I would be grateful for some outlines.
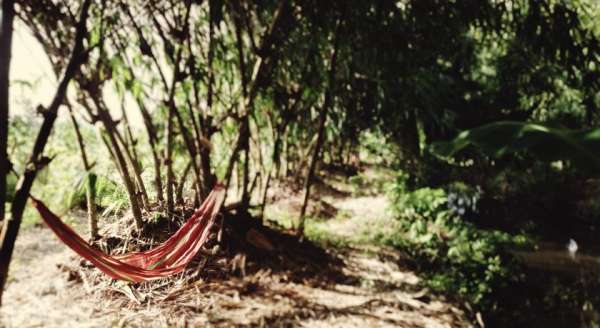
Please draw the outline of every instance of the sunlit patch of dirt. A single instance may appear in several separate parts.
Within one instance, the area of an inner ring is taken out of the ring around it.
[[[373,227],[386,226],[391,227],[395,222],[389,215],[387,210],[388,206],[388,201],[386,197],[382,195],[376,196],[366,196],[342,199],[333,204],[340,210],[348,213],[347,217],[329,221],[327,223],[327,228],[334,234],[342,238],[352,239],[358,237],[373,238],[371,234],[379,230]]]
[[[449,302],[420,286],[418,277],[408,267],[407,258],[395,250],[379,246],[367,245],[326,249],[307,240],[299,241],[289,230],[265,227],[258,231],[274,245],[270,250],[253,248],[232,230],[219,251],[211,256],[200,256],[184,273],[160,281],[132,285],[113,281],[79,259],[45,227],[33,227],[23,231],[18,239],[3,306],[0,310],[3,326],[10,327],[201,327],[207,326],[306,327],[470,327],[465,314]],[[387,224],[385,213],[387,202],[383,196],[356,197],[336,197],[327,199],[335,209],[347,214],[326,221],[327,227],[343,238],[365,233],[361,230],[377,222]],[[276,206],[292,211],[286,198],[274,199]],[[242,216],[229,225],[248,223]],[[113,250],[122,248],[119,243]]]
[[[461,311],[418,286],[419,279],[412,272],[401,267],[402,256],[392,250],[376,248],[352,248],[330,251],[332,257],[340,260],[334,273],[323,268],[323,275],[318,274],[318,268],[304,279],[294,277],[293,264],[286,270],[274,270],[249,267],[247,276],[231,275],[225,279],[189,279],[183,275],[177,276],[166,283],[167,287],[130,286],[105,280],[103,284],[93,286],[92,281],[98,270],[79,267],[79,261],[44,228],[35,228],[24,232],[18,242],[16,252],[17,260],[11,269],[11,277],[5,297],[5,303],[1,311],[3,322],[7,327],[92,327],[119,326],[144,327],[189,326],[256,326],[357,327],[385,326],[420,327],[459,327],[468,325]]]
[[[0,313],[3,324],[7,327],[89,327],[111,326],[111,318],[103,316],[98,316],[98,304],[91,300],[80,283],[74,279],[69,270],[65,270],[65,264],[70,264],[74,262],[73,254],[65,248],[47,228],[31,228],[21,232],[17,242],[6,288]]]

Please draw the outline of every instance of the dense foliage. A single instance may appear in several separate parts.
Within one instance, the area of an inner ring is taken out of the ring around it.
[[[493,293],[520,280],[519,268],[507,251],[527,247],[530,242],[525,236],[519,235],[514,236],[498,231],[481,230],[467,220],[468,216],[479,215],[477,208],[481,190],[472,189],[460,183],[450,185],[445,188],[421,188],[413,191],[407,190],[404,180],[401,175],[390,187],[390,196],[393,202],[392,211],[400,222],[400,229],[394,234],[385,237],[385,242],[401,248],[413,256],[428,275],[428,285],[434,289],[443,291],[454,297],[467,301],[478,309],[493,310],[497,304]]]
[[[226,184],[232,209],[261,218],[275,180],[286,180],[303,187],[304,203],[293,224],[301,235],[312,187],[324,170],[345,172],[356,192],[375,193],[382,190],[382,183],[369,190],[363,176],[357,174],[363,162],[396,169],[399,176],[389,194],[398,224],[385,233],[385,241],[413,255],[428,274],[430,286],[483,309],[496,309],[494,293],[522,277],[507,251],[529,242],[521,234],[562,228],[544,217],[577,209],[576,218],[597,226],[600,208],[583,196],[593,193],[590,180],[600,167],[597,151],[600,98],[600,3],[590,0],[530,0],[464,1],[412,0],[350,1],[284,0],[222,1],[23,0],[2,2],[3,24],[12,24],[12,11],[44,49],[59,83],[51,105],[22,101],[20,114],[9,113],[7,102],[9,56],[0,57],[0,134],[0,199],[3,221],[5,202],[12,219],[2,225],[0,286],[5,278],[13,247],[30,191],[64,210],[80,207],[88,211],[90,238],[98,238],[98,219],[130,210],[138,231],[143,231],[150,218],[173,216],[176,205],[199,204],[218,180]],[[560,190],[576,190],[586,204],[560,197]],[[0,29],[0,49],[10,49],[10,29]],[[21,81],[20,89],[35,89],[35,84]]]
[[[470,2],[406,1],[356,2],[264,1],[236,4],[219,1],[189,2],[152,1],[147,3],[108,1],[92,5],[87,37],[89,64],[75,77],[78,95],[70,100],[81,129],[87,129],[83,119],[101,126],[101,143],[106,143],[134,208],[147,206],[153,199],[171,204],[179,175],[193,176],[192,188],[200,199],[216,178],[237,181],[243,203],[261,202],[271,176],[294,175],[303,180],[312,153],[328,162],[347,164],[358,151],[363,132],[379,134],[398,148],[395,154],[413,174],[424,174],[428,162],[421,159],[424,144],[452,136],[457,131],[501,119],[557,121],[577,129],[594,125],[598,103],[598,29],[594,16],[598,11],[597,5],[583,1],[530,1]],[[16,11],[45,48],[57,74],[65,67],[65,51],[74,36],[77,2],[23,2]],[[130,116],[141,118],[145,135],[131,132],[137,129]],[[323,145],[315,139],[322,120]],[[84,135],[84,144],[98,141]],[[107,95],[116,92],[118,101]]]

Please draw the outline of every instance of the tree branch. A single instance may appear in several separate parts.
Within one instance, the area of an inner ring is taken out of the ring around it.
[[[39,164],[43,162],[43,152],[56,119],[59,107],[63,104],[69,83],[77,73],[83,61],[86,57],[83,42],[87,34],[87,30],[86,25],[88,17],[91,0],[85,0],[81,7],[81,12],[79,20],[76,27],[76,32],[75,41],[69,61],[51,104],[45,112],[44,116],[44,120],[38,134],[24,173],[18,185],[12,206],[12,217],[2,226],[2,230],[0,234],[0,302],[2,293],[7,277],[9,266],[13,251],[15,241],[19,231],[23,213],[29,194],[31,188],[39,170]]]

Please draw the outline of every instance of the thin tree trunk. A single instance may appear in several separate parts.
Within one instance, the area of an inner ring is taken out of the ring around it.
[[[150,114],[147,110],[142,100],[138,98],[137,102],[143,117],[144,124],[147,132],[151,149],[154,167],[154,183],[156,190],[156,200],[160,203],[164,202],[163,193],[163,189],[161,171],[161,163],[160,152],[158,149],[158,139],[156,135],[156,129],[152,122]]]
[[[244,157],[243,170],[242,177],[243,175],[242,184],[242,191],[241,204],[242,208],[246,210],[249,208],[250,198],[251,192],[249,188],[250,178],[249,168],[250,158],[249,135],[245,141],[244,150]]]
[[[258,183],[259,178],[260,179],[261,174],[259,171],[254,177],[254,179],[252,179],[252,182],[249,187],[249,193],[251,196],[254,192]]]
[[[272,159],[272,166],[268,173],[266,180],[264,191],[261,204],[261,209],[260,216],[261,220],[263,220],[265,208],[266,206],[267,196],[270,185],[271,180],[273,175],[277,177],[281,163],[279,159],[281,152],[280,150],[282,141],[282,131],[277,131],[276,134],[273,148]],[[287,124],[285,124],[282,129],[285,129]]]
[[[164,200],[163,195],[163,189],[161,171],[161,164],[160,153],[158,149],[158,140],[156,128],[152,121],[152,117],[140,95],[135,97],[141,113],[151,149],[154,167],[154,185],[156,189],[156,199],[159,204],[162,204]],[[131,64],[126,56],[123,57],[132,79],[136,79],[136,76]],[[115,46],[123,53],[126,52],[125,48],[120,42],[115,42]]]
[[[306,146],[301,148],[306,149],[305,153],[299,150],[298,149],[299,157],[297,161],[296,160],[297,165],[297,169],[295,171],[295,180],[299,181],[303,180],[302,174],[306,167],[307,171],[311,164],[312,156],[316,147],[318,140],[318,132],[309,142]],[[320,120],[321,116],[320,114],[319,118]],[[322,145],[319,146],[322,148]]]
[[[175,178],[173,170],[173,161],[172,157],[174,137],[174,112],[177,110],[174,97],[177,84],[182,78],[180,75],[180,68],[183,46],[179,46],[177,53],[173,58],[172,54],[167,53],[167,57],[171,60],[174,67],[170,87],[167,82],[158,59],[150,49],[148,54],[152,59],[159,73],[165,89],[168,93],[168,98],[164,100],[168,107],[168,114],[167,123],[165,127],[165,134],[166,136],[164,154],[164,164],[167,170],[166,192],[167,212],[171,214],[174,210],[174,192]],[[141,27],[137,24],[131,11],[125,6],[126,12],[138,34],[145,44],[149,44],[144,37]],[[168,39],[156,17],[151,14],[152,22],[157,29],[160,37],[165,44],[171,43]],[[189,30],[189,21],[192,5],[192,1],[186,1],[186,13],[183,19],[185,23],[183,32],[187,33]],[[152,5],[146,8],[151,9]]]
[[[180,71],[179,67],[182,55],[182,46],[178,50],[174,63],[175,67],[172,78],[172,81],[167,102],[168,106],[168,112],[167,123],[165,127],[166,141],[164,158],[167,169],[167,211],[169,214],[174,212],[174,190],[175,178],[173,168],[173,161],[172,157],[174,137],[174,120],[177,109],[175,102],[175,89],[176,89]],[[188,21],[190,11],[188,6],[186,21]]]
[[[133,168],[137,184],[142,197],[143,205],[146,210],[150,209],[149,197],[146,189],[145,184],[142,178],[142,170],[141,163],[138,156],[136,148],[136,142],[133,135],[127,114],[125,109],[125,105],[122,103],[121,107],[122,111],[122,115],[125,125],[126,138],[121,137],[117,130],[117,135],[123,146],[126,151],[126,154]]]
[[[137,190],[136,194],[140,193],[139,194],[142,205],[148,211],[150,207],[147,193],[144,182],[141,176],[141,168],[138,163],[134,154],[131,153],[136,151],[133,148],[130,152],[128,145],[118,131],[114,130],[116,139],[120,144],[123,148],[123,152],[125,153],[125,157],[131,166],[132,168],[136,186],[137,186]]]
[[[101,99],[97,99],[95,95],[99,93],[88,92],[90,97],[94,104],[98,112],[96,116],[102,123],[105,129],[108,139],[107,148],[112,151],[115,162],[120,173],[128,195],[136,227],[140,231],[143,227],[142,214],[137,193],[136,192],[135,185],[128,168],[127,161],[124,156],[116,136],[116,124],[111,117],[109,112]],[[87,102],[82,103],[91,116],[93,113]]]
[[[316,167],[320,157],[321,149],[324,139],[325,125],[328,113],[333,101],[333,91],[335,80],[339,42],[339,35],[341,22],[338,18],[334,40],[334,45],[330,60],[330,67],[328,77],[328,86],[325,95],[324,103],[319,116],[319,125],[317,139],[312,156],[305,181],[304,192],[304,198],[300,213],[298,226],[296,231],[299,236],[303,236],[306,216],[306,211],[310,197],[311,186],[314,179]]]
[[[84,57],[82,54],[84,51],[83,40],[87,33],[86,24],[91,0],[85,0],[81,7],[81,14],[76,29],[75,43],[63,77],[59,85],[52,102],[44,114],[44,120],[36,138],[33,149],[24,173],[18,184],[17,191],[14,198],[11,209],[12,214],[11,219],[6,221],[3,225],[0,234],[0,303],[14,248],[14,244],[18,235],[23,213],[29,194],[32,185],[39,170],[48,162],[47,158],[43,157],[43,152],[54,123],[56,119],[58,110],[65,98],[68,85],[79,69]]]
[[[242,192],[244,176],[243,170],[243,166],[239,164],[239,160],[238,163],[236,166],[237,172],[236,176],[237,186],[237,190],[238,196],[241,200],[243,191]]]
[[[98,237],[98,231],[97,212],[95,198],[95,189],[96,177],[92,171],[92,165],[89,161],[83,140],[77,120],[75,118],[70,104],[68,103],[69,113],[74,129],[76,133],[76,137],[87,178],[86,179],[86,204],[88,220],[88,226],[90,238],[92,241]]]
[[[169,214],[174,212],[173,188],[174,182],[174,174],[172,164],[172,156],[173,134],[173,109],[169,109],[166,127],[165,128],[166,137],[165,154],[164,156],[167,173],[166,190],[167,211]]]
[[[214,89],[214,85],[215,77],[213,64],[214,60],[214,49],[215,45],[214,38],[214,28],[215,22],[213,21],[214,9],[209,0],[209,45],[207,57],[208,57],[208,79],[207,102],[207,112],[199,115],[200,121],[202,124],[204,138],[210,142],[212,131],[212,121],[210,116],[205,114],[212,111],[213,107]],[[200,158],[203,175],[204,191],[207,192],[212,189],[217,180],[211,171],[210,148],[199,145]],[[205,197],[208,195],[203,195],[201,196]]]
[[[254,148],[253,146],[255,156],[252,156],[253,152],[249,151],[250,158],[252,158],[254,162],[253,168],[255,168],[253,174],[255,175],[254,180],[251,185],[249,193],[250,197],[248,205],[255,194],[254,190],[258,190],[259,197],[260,199],[260,192],[263,188],[267,173],[266,165],[264,165],[263,154],[261,141],[261,133],[259,124],[255,121],[256,132],[257,138],[252,138],[249,140],[254,142]]]
[[[188,134],[187,127],[184,122],[181,114],[176,108],[174,112],[176,118],[187,149],[190,156],[190,160],[191,168],[194,174],[194,189],[198,191],[198,194],[195,201],[199,201],[198,197],[203,194],[201,181],[202,177],[199,166],[196,161],[197,153],[196,146],[192,139],[192,137]]]
[[[283,177],[287,177],[289,176],[290,168],[290,156],[289,147],[290,149],[288,137],[289,135],[289,129],[284,132],[284,138],[283,136],[284,144],[284,149],[283,153],[285,154],[284,158],[285,164],[283,173]],[[279,174],[279,169],[276,173],[276,176],[280,175]]]
[[[272,178],[273,173],[270,171],[268,176],[267,177],[263,194],[261,202],[261,208],[259,217],[261,221],[264,221],[264,214],[266,206],[268,192],[270,187],[270,183]]]
[[[177,203],[180,205],[184,205],[184,201],[183,194],[184,186],[190,171],[192,167],[192,161],[190,161],[186,166],[177,186],[176,197]]]
[[[317,139],[312,155],[310,159],[310,163],[307,171],[307,175],[304,182],[304,196],[299,218],[299,223],[296,231],[298,235],[303,235],[305,222],[305,216],[310,196],[311,187],[314,179],[315,175],[316,166],[319,160],[321,148],[323,142],[324,136],[324,132],[325,124],[327,116],[327,109],[329,105],[328,101],[326,100],[319,117],[319,125]]]
[[[7,186],[6,178],[10,171],[10,165],[7,150],[9,111],[9,82],[11,55],[12,39],[14,12],[14,1],[10,0],[2,0],[2,10],[0,32],[0,223],[4,221],[5,213],[5,206]]]
[[[161,174],[161,166],[160,155],[157,150],[153,150],[152,153],[153,160],[155,173],[154,184],[155,184],[157,201],[160,204],[162,204],[164,200],[163,195],[162,177]]]
[[[228,188],[234,166],[237,161],[239,152],[246,149],[246,145],[250,135],[249,118],[254,109],[254,100],[260,88],[263,87],[263,82],[269,74],[272,69],[273,63],[273,58],[276,52],[273,48],[273,44],[283,36],[277,34],[283,31],[286,26],[286,20],[284,19],[291,11],[290,1],[282,1],[279,6],[272,24],[262,41],[261,48],[262,55],[258,57],[254,64],[252,75],[250,81],[244,81],[245,77],[245,71],[243,58],[241,34],[240,10],[239,5],[235,2],[231,2],[234,9],[234,20],[236,27],[237,40],[240,69],[242,77],[242,86],[249,89],[244,92],[244,98],[242,101],[242,108],[240,130],[233,150],[229,160],[225,175],[226,188]],[[223,201],[225,202],[226,196]]]
[[[193,157],[195,169],[195,183],[198,185],[193,189],[198,190],[194,203],[198,203],[206,197],[210,189],[205,191],[206,184],[203,180],[205,176],[202,169],[202,161],[201,156],[199,156],[201,149],[208,146],[204,141],[203,132],[202,134],[200,125],[196,119],[194,111],[194,106],[191,101],[188,95],[187,100],[188,110],[190,117],[193,133],[189,136],[186,129],[181,133],[185,132],[184,138],[189,139],[185,141],[189,151],[190,149],[194,149],[194,153]],[[200,102],[197,99],[197,104]]]
[[[173,74],[173,79],[169,93],[167,104],[168,104],[168,113],[167,122],[165,126],[165,131],[166,139],[164,160],[167,171],[166,191],[167,211],[168,214],[174,213],[174,190],[175,178],[173,168],[173,161],[172,157],[174,137],[174,121],[175,111],[177,110],[174,99],[178,73],[179,73],[178,67],[181,56],[181,48],[179,49],[177,57],[175,70]]]
[[[140,230],[143,228],[143,224],[140,206],[133,179],[131,177],[127,163],[122,151],[116,138],[107,126],[113,123],[104,122],[106,134],[108,140],[105,140],[105,144],[111,155],[120,173],[127,192],[137,229]]]
[[[241,186],[242,190],[241,201],[241,207],[244,211],[248,209],[249,201],[248,189],[249,177],[249,141],[250,137],[249,114],[249,109],[252,104],[250,101],[247,108],[246,100],[248,100],[248,83],[249,83],[246,72],[246,63],[243,44],[241,15],[242,11],[238,3],[238,6],[233,5],[236,9],[234,12],[234,20],[235,26],[236,42],[238,53],[238,61],[242,87],[242,107],[240,112],[242,113],[241,125],[242,125],[240,129],[245,132],[240,134],[240,147],[236,147],[236,149],[240,148],[244,153],[244,159],[241,178],[238,182],[242,182]]]
[[[91,240],[95,240],[99,237],[98,230],[97,210],[96,205],[96,189],[97,177],[94,173],[90,171],[87,175],[86,184],[86,201],[88,218],[88,222],[90,237]]]

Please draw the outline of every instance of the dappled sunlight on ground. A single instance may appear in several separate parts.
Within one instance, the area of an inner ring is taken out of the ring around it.
[[[319,286],[288,281],[282,274],[260,274],[232,279],[228,282],[204,283],[200,281],[186,287],[181,294],[175,293],[173,299],[137,304],[124,294],[97,291],[76,280],[69,281],[69,273],[61,269],[63,264],[76,265],[76,260],[44,229],[35,228],[24,232],[19,241],[17,253],[28,256],[26,261],[21,260],[13,267],[2,313],[3,322],[8,327],[95,327],[114,326],[155,327],[211,324],[218,326],[243,325],[262,325],[269,326],[288,325],[312,327],[365,327],[369,326],[438,327],[468,326],[461,311],[418,287],[419,280],[414,273],[397,265],[402,262],[398,253],[388,250],[348,248],[336,252],[344,261],[342,272],[348,277],[347,282],[326,284]],[[40,238],[45,247],[38,247]]]
[[[406,257],[398,251],[370,243],[375,237],[373,233],[391,225],[393,221],[387,213],[387,199],[382,195],[358,195],[347,190],[350,186],[341,184],[336,193],[320,185],[315,197],[335,209],[336,214],[327,219],[311,218],[307,233],[326,234],[314,238],[347,240],[347,243],[326,249],[321,257],[306,262],[306,254],[288,260],[298,263],[269,267],[266,261],[259,260],[249,264],[247,273],[236,272],[217,278],[188,279],[180,275],[163,284],[152,287],[111,282],[108,278],[98,282],[97,270],[81,266],[81,261],[62,245],[46,227],[29,227],[19,237],[16,248],[16,257],[1,311],[3,324],[9,327],[88,327],[125,326],[137,327],[196,326],[246,326],[364,327],[470,327],[465,313],[442,297],[423,288],[417,275],[408,268]],[[287,197],[273,200],[266,211],[269,220],[287,225],[296,218],[300,194],[289,193]],[[313,246],[301,244],[293,246],[282,233],[284,239],[270,238],[284,251],[273,255],[287,261],[286,257]],[[286,214],[288,219],[273,216]]]

